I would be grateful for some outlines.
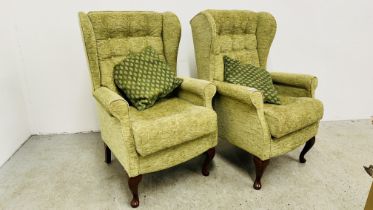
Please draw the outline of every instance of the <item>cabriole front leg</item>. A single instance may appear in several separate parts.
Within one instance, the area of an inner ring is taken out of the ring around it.
[[[270,160],[269,159],[265,160],[261,160],[261,159],[255,156],[253,158],[255,166],[256,172],[256,178],[253,185],[254,189],[259,190],[260,190],[262,186],[261,182],[261,178],[264,172],[264,171],[269,163]]]
[[[301,152],[299,159],[300,163],[305,163],[306,161],[306,159],[304,157],[307,152],[312,148],[315,142],[315,137],[312,137],[311,139],[307,141],[302,151]]]
[[[134,208],[138,207],[139,205],[138,187],[138,186],[142,179],[142,175],[139,175],[135,177],[129,177],[128,184],[129,187],[133,196],[132,201],[131,199],[130,205]]]

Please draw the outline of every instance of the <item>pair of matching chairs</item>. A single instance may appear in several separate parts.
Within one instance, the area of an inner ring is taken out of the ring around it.
[[[191,21],[199,79],[185,78],[173,97],[159,102],[147,110],[139,111],[133,107],[122,97],[113,80],[113,67],[122,60],[131,52],[139,52],[147,46],[151,46],[158,51],[176,74],[177,55],[180,38],[180,24],[176,15],[170,12],[161,13],[153,12],[99,12],[79,13],[80,21],[89,64],[94,96],[97,102],[102,138],[105,144],[105,163],[111,163],[111,151],[123,166],[129,177],[128,184],[133,196],[130,204],[133,208],[139,206],[138,188],[142,175],[171,167],[205,153],[206,157],[202,167],[202,175],[209,176],[209,164],[214,156],[218,136],[253,155],[256,170],[255,189],[261,189],[261,177],[271,158],[288,152],[303,144],[306,144],[300,155],[300,163],[306,162],[304,156],[314,143],[319,123],[323,113],[323,107],[320,101],[313,98],[317,84],[317,78],[312,76],[284,73],[270,73],[279,93],[282,105],[265,104],[261,93],[254,89],[224,82],[224,71],[223,56],[226,55],[239,60],[265,69],[269,50],[276,31],[276,21],[269,13],[238,10],[206,10],[195,16]]]

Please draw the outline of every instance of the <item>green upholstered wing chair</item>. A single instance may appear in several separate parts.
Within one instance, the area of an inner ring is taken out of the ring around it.
[[[305,163],[304,155],[314,144],[320,120],[323,115],[323,106],[320,101],[314,98],[315,91],[317,84],[317,78],[313,76],[285,73],[270,73],[280,95],[281,105],[276,105],[263,103],[263,97],[260,92],[252,88],[224,82],[224,69],[223,56],[226,55],[235,59],[266,69],[267,58],[276,30],[276,21],[271,14],[264,12],[254,12],[242,10],[207,10],[199,13],[191,21],[195,52],[199,78],[213,82],[217,87],[217,95],[214,101],[214,108],[218,116],[218,123],[219,137],[227,140],[231,143],[253,155],[256,172],[255,189],[260,189],[262,174],[270,159],[288,152],[305,143],[305,147],[300,155],[300,162]]]
[[[169,12],[162,13],[152,12],[92,12],[86,13],[80,12],[79,17],[87,55],[93,88],[93,94],[97,102],[102,139],[105,143],[106,159],[107,164],[111,162],[111,151],[123,167],[129,176],[128,184],[133,196],[131,203],[133,207],[139,206],[138,191],[138,185],[143,174],[157,171],[171,167],[184,162],[203,153],[208,154],[201,170],[206,177],[209,173],[208,166],[215,153],[215,147],[217,143],[217,117],[212,108],[212,98],[216,91],[216,87],[210,82],[204,80],[185,78],[173,97],[159,101],[152,107],[143,111],[139,111],[128,103],[120,94],[113,81],[113,66],[121,61],[131,52],[140,52],[147,46],[153,47],[170,66],[172,70],[176,72],[177,55],[180,36],[180,24],[177,16]]]

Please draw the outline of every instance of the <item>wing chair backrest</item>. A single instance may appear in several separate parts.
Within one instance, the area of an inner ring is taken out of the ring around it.
[[[161,57],[167,61],[171,68],[176,73],[177,54],[180,38],[180,24],[176,15],[170,12],[161,13],[153,12],[104,12],[90,12],[86,14],[82,12],[79,13],[80,22],[87,54],[93,86],[93,89],[103,86],[117,92],[118,91],[114,83],[113,76],[113,67],[127,56],[131,52],[140,52],[147,46],[151,46],[159,53]]]
[[[224,81],[224,73],[223,54],[236,59],[244,63],[248,63],[265,69],[267,60],[268,53],[276,31],[276,22],[274,18],[271,14],[264,12],[255,12],[244,10],[206,10],[196,15],[191,21],[198,73],[198,77],[202,79]]]

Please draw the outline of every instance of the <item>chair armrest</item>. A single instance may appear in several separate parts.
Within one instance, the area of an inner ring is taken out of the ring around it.
[[[97,89],[96,89],[93,94],[96,99],[104,108],[108,113],[116,118],[121,121],[129,117],[129,107],[128,103],[123,97],[111,90],[105,87],[101,87]]]
[[[289,86],[300,88],[307,90],[307,91],[311,97],[314,97],[314,94],[318,84],[318,80],[317,77],[311,75],[301,74],[290,73],[278,72],[270,72],[274,84],[277,84]]]
[[[180,87],[180,91],[178,93],[178,97],[188,101],[196,105],[203,106],[210,108],[212,108],[212,99],[216,92],[216,87],[211,82],[204,80],[197,79],[191,78],[183,78],[182,77],[183,81]]]
[[[129,116],[129,105],[125,99],[121,96],[108,88],[101,86],[94,91],[93,94],[100,106],[104,110],[99,112],[100,114],[101,135],[102,139],[110,148],[113,153],[117,159],[123,166],[128,175],[131,177],[137,176],[139,173],[139,164],[138,166],[139,158],[137,151],[136,153],[135,140],[134,142]]]
[[[261,92],[254,88],[238,85],[225,82],[217,81],[213,81],[217,88],[217,92],[220,94],[234,99],[249,105],[253,105],[258,109],[262,108],[263,106],[263,97]]]
[[[265,117],[264,112],[264,106],[262,93],[256,89],[244,86],[218,81],[213,81],[217,88],[218,96],[215,102],[215,109],[218,115],[218,120],[219,126],[223,131],[219,132],[219,136],[224,139],[241,148],[262,159],[268,159],[270,154],[271,137]]]

